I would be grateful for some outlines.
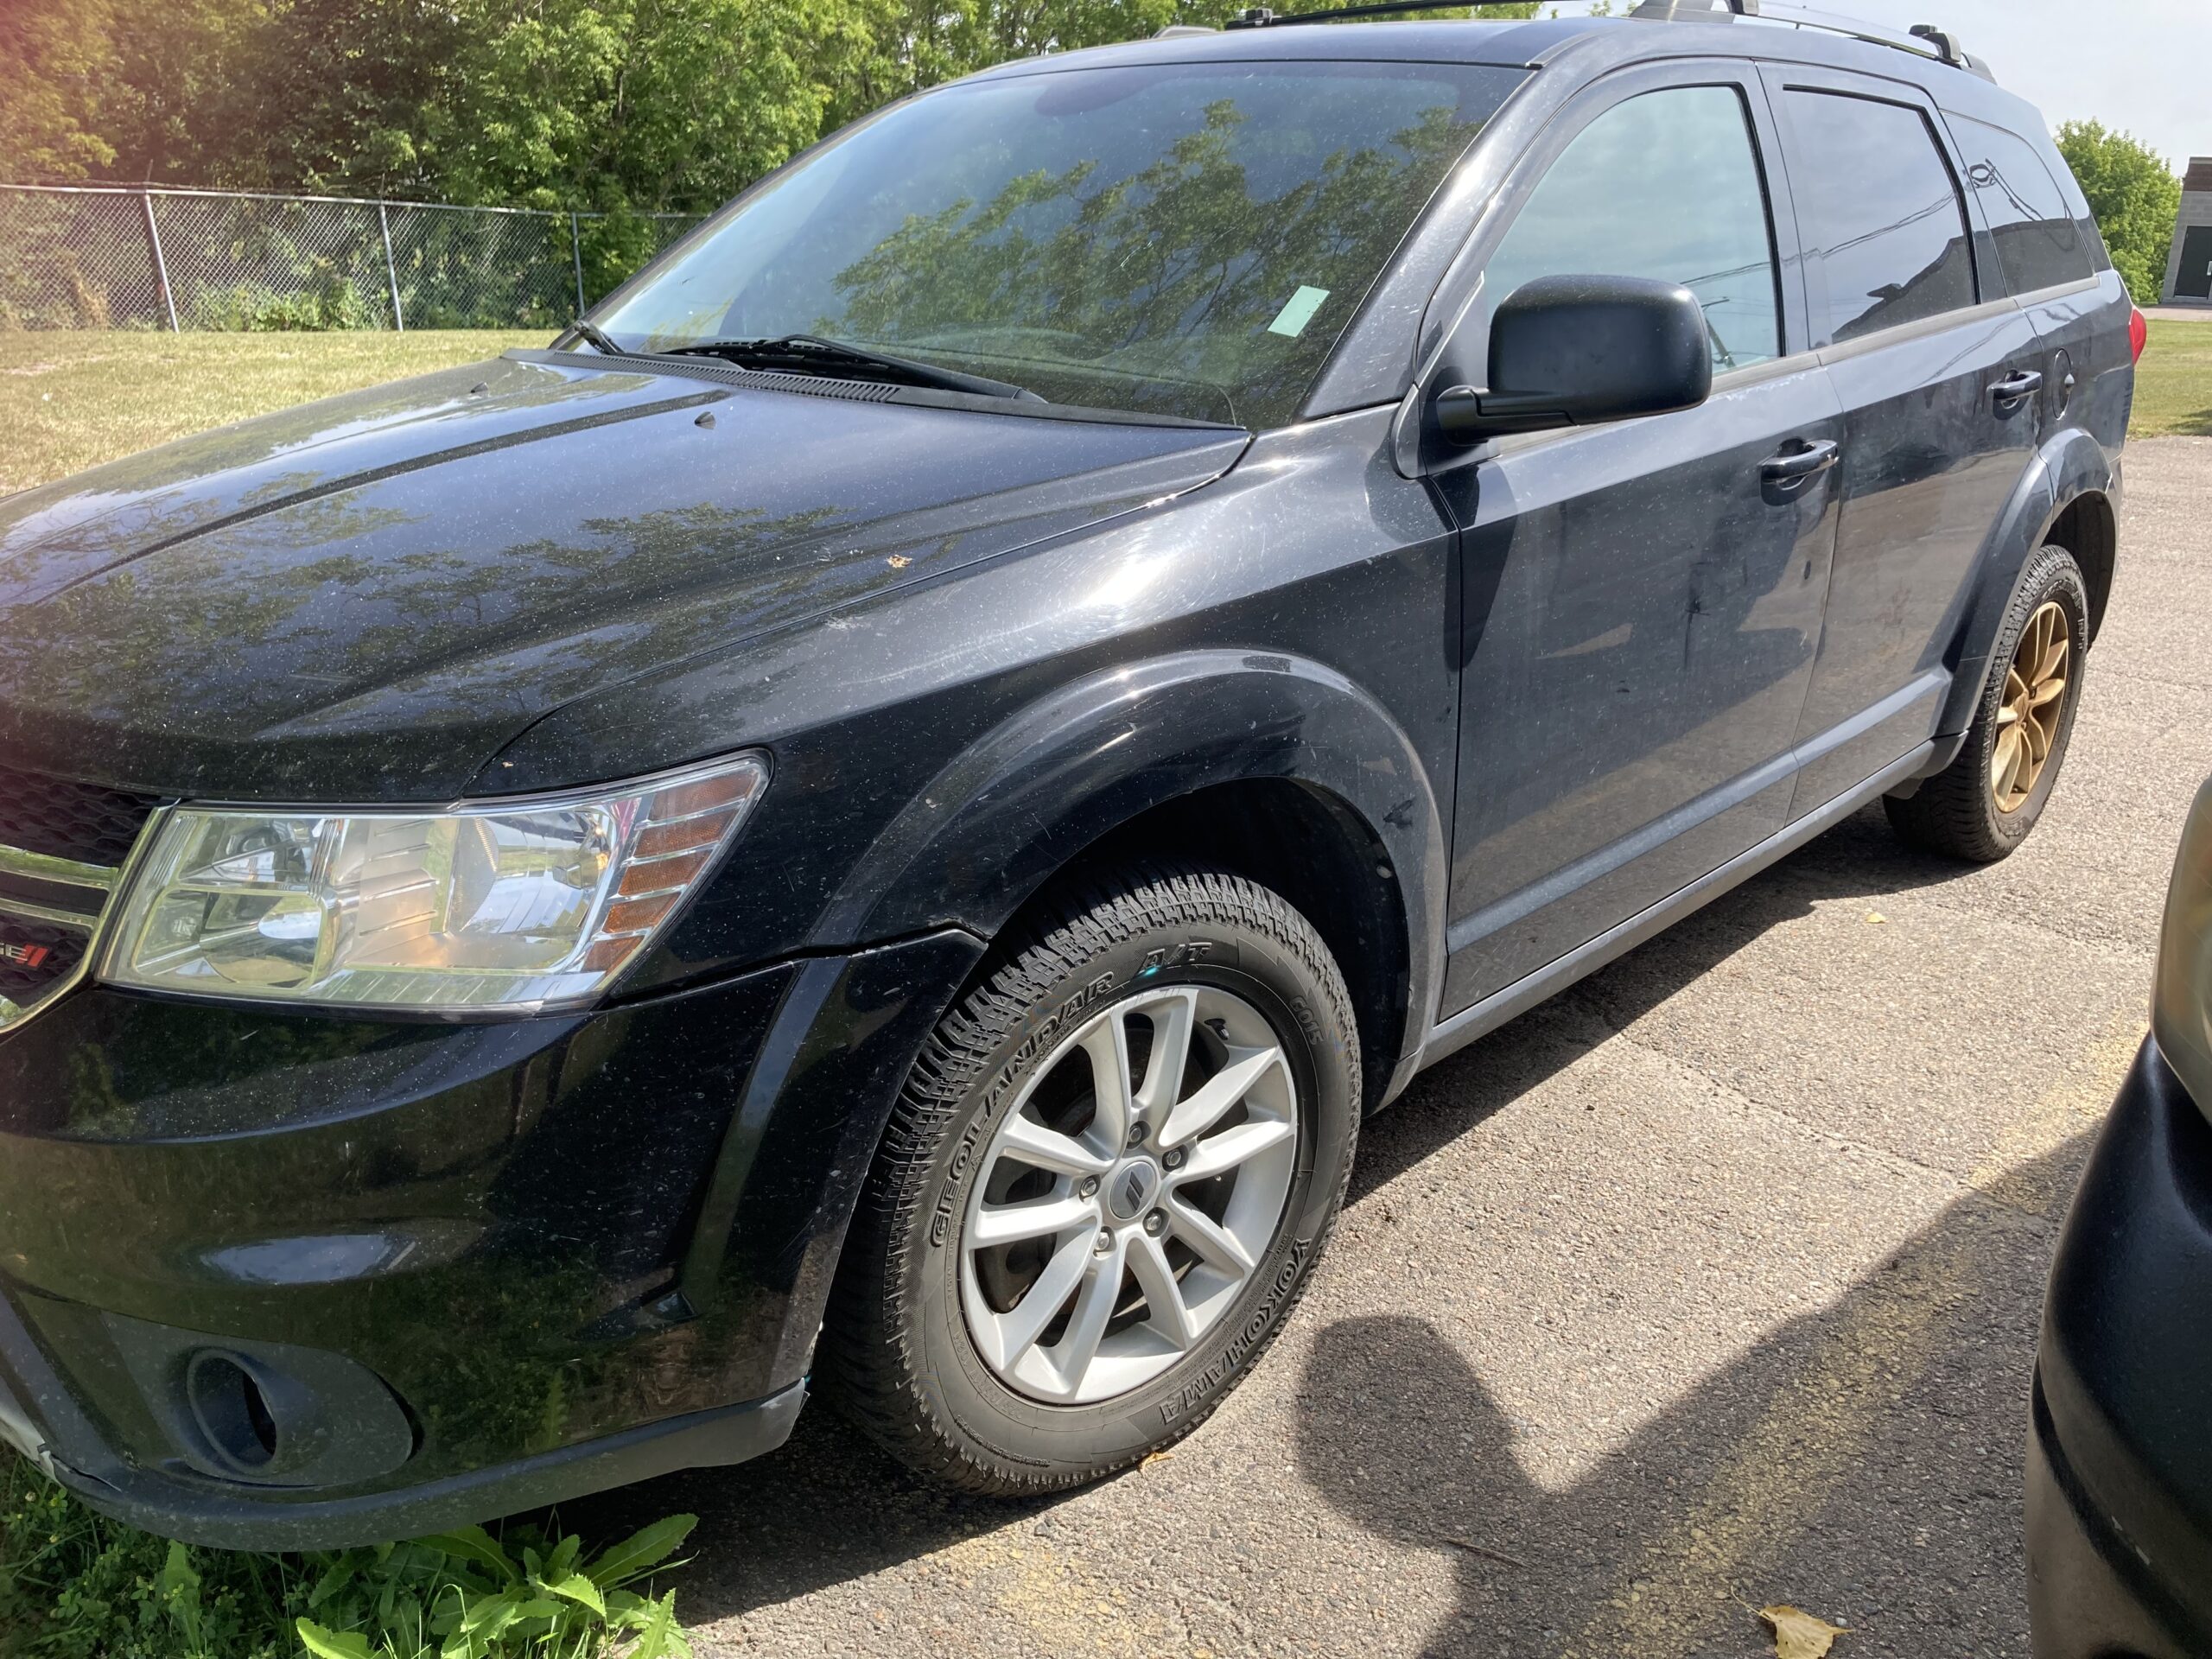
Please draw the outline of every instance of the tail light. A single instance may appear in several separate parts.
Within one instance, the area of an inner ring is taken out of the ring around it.
[[[2147,321],[2139,308],[2132,307],[2128,329],[2132,361],[2139,362],[2147,346]]]

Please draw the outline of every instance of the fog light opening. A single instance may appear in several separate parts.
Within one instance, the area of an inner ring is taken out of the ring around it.
[[[244,1474],[264,1471],[276,1460],[282,1440],[276,1420],[259,1384],[247,1368],[229,1355],[205,1351],[189,1361],[186,1388],[197,1427],[219,1459]]]

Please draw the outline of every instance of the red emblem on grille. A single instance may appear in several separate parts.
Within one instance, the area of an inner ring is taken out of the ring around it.
[[[51,947],[0,939],[0,963],[34,970],[42,966],[52,955]]]

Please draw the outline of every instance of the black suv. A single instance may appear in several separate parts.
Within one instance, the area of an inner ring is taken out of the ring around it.
[[[161,1531],[225,1545],[302,1548],[395,1535],[776,1446],[817,1385],[907,1463],[969,1491],[1033,1493],[1122,1468],[1201,1422],[1282,1325],[1332,1229],[1362,1119],[1432,1065],[1878,798],[1908,838],[1970,859],[2004,855],[2046,804],[2108,587],[2139,324],[2040,119],[1941,35],[1880,44],[1713,10],[1706,18],[1233,27],[1011,64],[890,107],[791,162],[699,228],[555,344],[190,439],[0,505],[0,1432],[99,1508]]]
[[[2025,1510],[2031,1608],[2036,1659],[2188,1659],[2212,1649],[2212,781],[2199,791],[2183,830],[2164,912],[2152,1004],[2151,1029],[2096,1141],[2065,1224],[2048,1290],[2032,1395]]]

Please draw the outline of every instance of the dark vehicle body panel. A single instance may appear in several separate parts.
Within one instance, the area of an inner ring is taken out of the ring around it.
[[[1785,356],[1718,376],[1706,404],[1674,415],[1498,444],[1494,454],[1432,449],[1430,477],[1463,530],[1461,712],[1447,1015],[1501,989],[1557,958],[1561,938],[1584,939],[1677,891],[1780,830],[1793,788],[1793,736],[1820,632],[1837,518],[1825,480],[1778,487],[1760,479],[1759,463],[1787,443],[1843,437],[1834,391],[1803,345],[1802,296],[1784,295]],[[1680,85],[1737,86],[1770,155],[1774,143],[1751,68],[1697,61],[1623,69],[1569,104],[1503,186],[1521,194],[1579,130],[1620,99]],[[1464,323],[1444,346],[1442,378],[1479,378],[1480,331]],[[1774,214],[1784,270],[1795,273],[1797,253],[1787,211]],[[1485,258],[1507,225],[1497,224],[1470,245],[1471,260]]]
[[[2149,1038],[2127,1077],[2088,1164],[2065,1225],[2050,1281],[2038,1356],[2029,1446],[2028,1533],[2031,1608],[2037,1659],[2095,1659],[2115,1653],[2172,1659],[2212,1651],[2212,1437],[2204,1407],[2212,1392],[2212,1125]]]
[[[157,794],[357,803],[457,798],[507,738],[563,704],[657,670],[1192,486],[1222,472],[1245,447],[1241,431],[997,417],[864,400],[832,381],[797,395],[535,353],[313,404],[100,468],[0,506],[0,663],[10,664],[1,738],[21,765],[62,772],[94,742],[109,777]],[[864,455],[841,485],[777,457]]]
[[[1300,28],[1153,41],[1002,66],[993,77],[1240,56],[1480,61],[1529,71],[1407,234],[1288,427],[1258,433],[564,351],[531,353],[246,423],[0,502],[0,765],[174,799],[353,806],[531,795],[760,748],[773,777],[730,856],[600,1008],[518,1020],[346,1017],[78,988],[0,1039],[0,1435],[42,1442],[61,1477],[101,1507],[181,1535],[257,1548],[361,1542],[774,1446],[797,1411],[846,1227],[896,1094],[926,1035],[1009,921],[1070,863],[1173,815],[1264,803],[1274,856],[1345,878],[1299,896],[1358,976],[1371,1107],[1431,1062],[1879,795],[1941,766],[1963,736],[2001,611],[2027,558],[2065,514],[2111,515],[2133,377],[2117,276],[2018,297],[1986,267],[1974,309],[1840,350],[1815,337],[1772,75],[1876,78],[1896,97],[2041,132],[2029,108],[1973,76],[1881,48],[1766,28],[1567,22]],[[1722,376],[1698,410],[1451,449],[1427,415],[1433,392],[1481,376],[1480,266],[1573,123],[1639,86],[1738,86],[1764,155],[1781,274],[1782,357]],[[385,1469],[251,1484],[197,1457],[162,1400],[194,1342],[276,1369],[337,1356],[403,1406],[408,1443]],[[2078,386],[1999,416],[1986,383],[2063,349]],[[1763,460],[1810,440],[1839,442],[1845,464],[1794,488],[1762,480]]]
[[[464,1026],[220,1010],[104,990],[86,992],[0,1043],[0,1213],[10,1217],[4,1265],[16,1313],[0,1324],[0,1386],[38,1414],[62,1478],[102,1508],[227,1547],[278,1549],[314,1536],[404,1536],[698,1462],[732,1461],[772,1447],[795,1413],[846,1214],[910,1058],[982,949],[967,934],[944,933],[842,958],[817,958],[588,1014]],[[248,1488],[194,1448],[137,1357],[155,1332],[252,1356],[271,1344],[347,1355],[406,1402],[416,1440],[397,1466],[334,1483],[311,1464],[284,1483]],[[532,1468],[487,1500],[480,1477],[512,1464]]]
[[[1821,331],[1815,340],[1844,409],[1844,452],[1836,482],[1840,517],[1819,659],[1804,702],[1800,739],[1815,738],[1908,685],[1918,693],[1879,722],[1833,749],[1799,779],[1800,803],[1814,806],[1934,728],[1948,686],[1945,658],[1992,523],[2023,475],[2037,435],[2037,399],[1996,403],[1989,387],[2040,355],[2035,325],[1999,283],[1990,285],[1986,259],[1981,305],[1840,344]],[[1789,92],[1801,87],[1903,105],[1935,117],[1933,99],[1891,79],[1793,67],[1766,69],[1793,168],[1813,162],[1788,118]],[[1824,294],[1829,282],[1817,251],[1807,261],[1808,281]],[[1947,143],[1944,158],[1956,183],[1965,169]]]

